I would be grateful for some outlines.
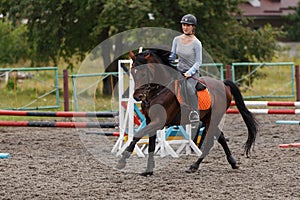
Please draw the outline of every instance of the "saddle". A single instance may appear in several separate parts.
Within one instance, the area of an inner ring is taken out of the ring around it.
[[[200,82],[198,82],[195,87],[197,92],[196,91],[198,98],[198,109],[201,110],[208,110],[211,106],[211,99],[210,94],[208,90],[205,85]],[[175,83],[175,91],[177,98],[177,99],[181,106],[182,105],[188,105],[188,103],[186,101],[187,97],[184,85],[181,85],[177,80]],[[186,98],[183,98],[184,97]]]

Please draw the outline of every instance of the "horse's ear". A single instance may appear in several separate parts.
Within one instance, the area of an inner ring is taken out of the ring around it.
[[[148,54],[144,57],[147,61],[150,57],[152,55],[149,53],[146,53]]]
[[[133,52],[131,51],[130,50],[129,55],[132,60],[135,60],[135,56]]]

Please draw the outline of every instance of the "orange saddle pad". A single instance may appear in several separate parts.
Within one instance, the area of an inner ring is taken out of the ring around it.
[[[204,89],[206,90],[197,91],[198,99],[198,109],[201,110],[208,110],[211,106],[211,99],[208,89]]]

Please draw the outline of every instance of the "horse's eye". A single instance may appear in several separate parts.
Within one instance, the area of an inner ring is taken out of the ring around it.
[[[132,74],[136,74],[138,70],[137,71],[136,67],[132,68],[131,67],[131,72]]]

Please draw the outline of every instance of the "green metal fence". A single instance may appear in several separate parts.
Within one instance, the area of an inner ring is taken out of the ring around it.
[[[70,79],[71,77],[73,91],[73,95],[74,107],[75,111],[78,111],[79,109],[79,99],[80,99],[86,103],[88,104],[91,103],[95,103],[90,101],[92,99],[90,98],[83,98],[84,94],[90,89],[92,88],[94,90],[101,81],[106,78],[110,76],[118,76],[118,72],[109,72],[105,73],[101,73],[85,74],[77,74],[69,75]],[[94,78],[94,80],[90,80],[88,81],[91,84],[83,85],[83,83],[87,83],[87,82],[86,80],[90,78]],[[79,82],[81,83],[78,83],[77,79],[81,79],[83,78],[84,79]]]
[[[295,64],[292,62],[270,62],[260,63],[242,62],[237,63],[232,63],[231,67],[232,79],[242,90],[245,99],[251,99],[274,98],[295,98],[296,93],[295,82]],[[249,72],[237,74],[237,69],[244,72]]]
[[[58,67],[40,67],[38,68],[0,68],[0,73],[2,78],[9,75],[9,73],[16,73],[13,76],[14,80],[13,81],[13,85],[17,85],[17,81],[16,74],[19,72],[35,72],[36,74],[47,71],[53,71],[53,75],[51,75],[53,78],[53,83],[49,83],[49,80],[43,80],[40,78],[34,76],[30,79],[25,81],[30,82],[29,89],[31,89],[33,94],[28,94],[24,96],[33,96],[30,100],[26,105],[18,105],[15,102],[13,107],[12,105],[9,106],[1,104],[0,109],[21,110],[32,110],[51,109],[60,107],[59,102],[59,94],[58,71]],[[18,96],[23,90],[22,86],[20,86],[20,89],[12,91],[6,91],[2,90],[3,93],[1,98],[13,98],[7,94],[8,93],[13,93],[14,98],[8,100],[11,102],[17,101]],[[44,98],[54,93],[55,97],[54,103],[56,105],[41,105],[41,99],[46,99]],[[41,94],[36,88],[42,84],[47,85],[49,91],[42,91],[45,93]]]

